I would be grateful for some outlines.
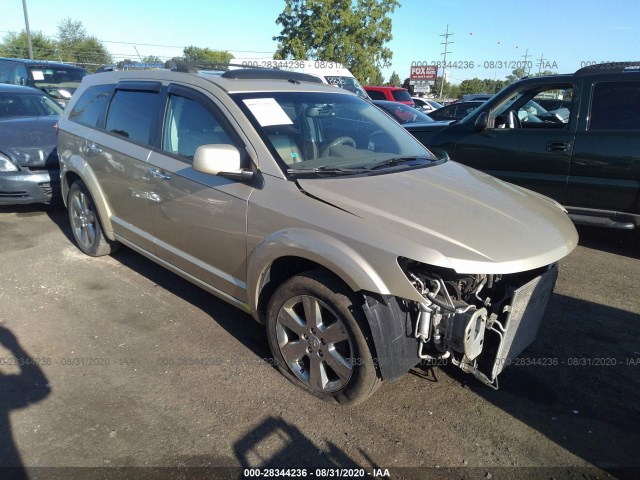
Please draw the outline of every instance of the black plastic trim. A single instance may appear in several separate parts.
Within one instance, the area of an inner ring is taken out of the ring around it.
[[[376,359],[382,378],[387,381],[394,381],[400,379],[412,368],[420,362],[417,352],[419,344],[413,335],[413,324],[410,311],[405,306],[400,304],[397,297],[386,295],[381,295],[369,292],[362,292],[364,299],[362,307],[370,327],[376,352]]]
[[[117,83],[116,88],[117,90],[138,91],[154,92],[159,93],[162,87],[162,83],[154,81],[121,81]]]

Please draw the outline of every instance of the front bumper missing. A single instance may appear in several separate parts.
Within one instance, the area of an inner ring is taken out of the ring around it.
[[[453,359],[453,363],[458,365],[464,372],[471,373],[479,380],[497,390],[498,386],[497,377],[506,366],[510,365],[515,358],[535,340],[551,294],[557,278],[558,270],[556,265],[552,265],[546,272],[512,291],[510,304],[504,307],[505,319],[502,324],[493,314],[487,323],[487,333],[492,331],[497,339],[497,346],[485,353],[476,361],[470,361],[464,357],[459,361]]]

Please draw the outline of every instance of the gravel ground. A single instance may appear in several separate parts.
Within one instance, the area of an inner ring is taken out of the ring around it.
[[[112,257],[88,258],[71,243],[66,211],[60,208],[4,207],[0,211],[0,467],[0,478],[162,478],[205,478],[250,476],[237,467],[307,468],[307,476],[338,476],[356,471],[319,471],[315,468],[363,468],[367,477],[381,476],[386,468],[394,478],[640,478],[640,235],[634,232],[582,229],[579,248],[561,262],[559,278],[537,341],[521,356],[521,364],[509,366],[500,377],[500,390],[493,391],[451,366],[419,366],[396,383],[384,384],[364,405],[348,408],[328,405],[296,389],[271,366],[264,331],[251,318],[124,247]],[[175,467],[235,467],[182,470]]]

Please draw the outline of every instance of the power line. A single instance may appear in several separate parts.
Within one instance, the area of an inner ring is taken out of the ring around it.
[[[117,44],[137,46],[143,46],[163,48],[174,48],[183,50],[186,46],[167,45],[155,44],[151,44],[136,42],[128,42],[98,39],[97,37],[92,37],[102,43]],[[263,51],[247,50],[225,49],[218,49],[221,50],[234,52],[241,53],[250,53],[269,54],[273,55],[274,51]],[[40,32],[43,37],[56,40],[59,40],[59,37],[54,35],[45,35]],[[0,33],[5,34],[12,34],[19,35],[20,32],[10,31],[1,31],[0,29]]]

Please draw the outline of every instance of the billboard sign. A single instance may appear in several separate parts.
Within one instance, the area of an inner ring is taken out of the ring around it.
[[[437,74],[437,66],[433,65],[426,65],[420,66],[416,65],[411,67],[410,74],[410,80],[435,81]]]

